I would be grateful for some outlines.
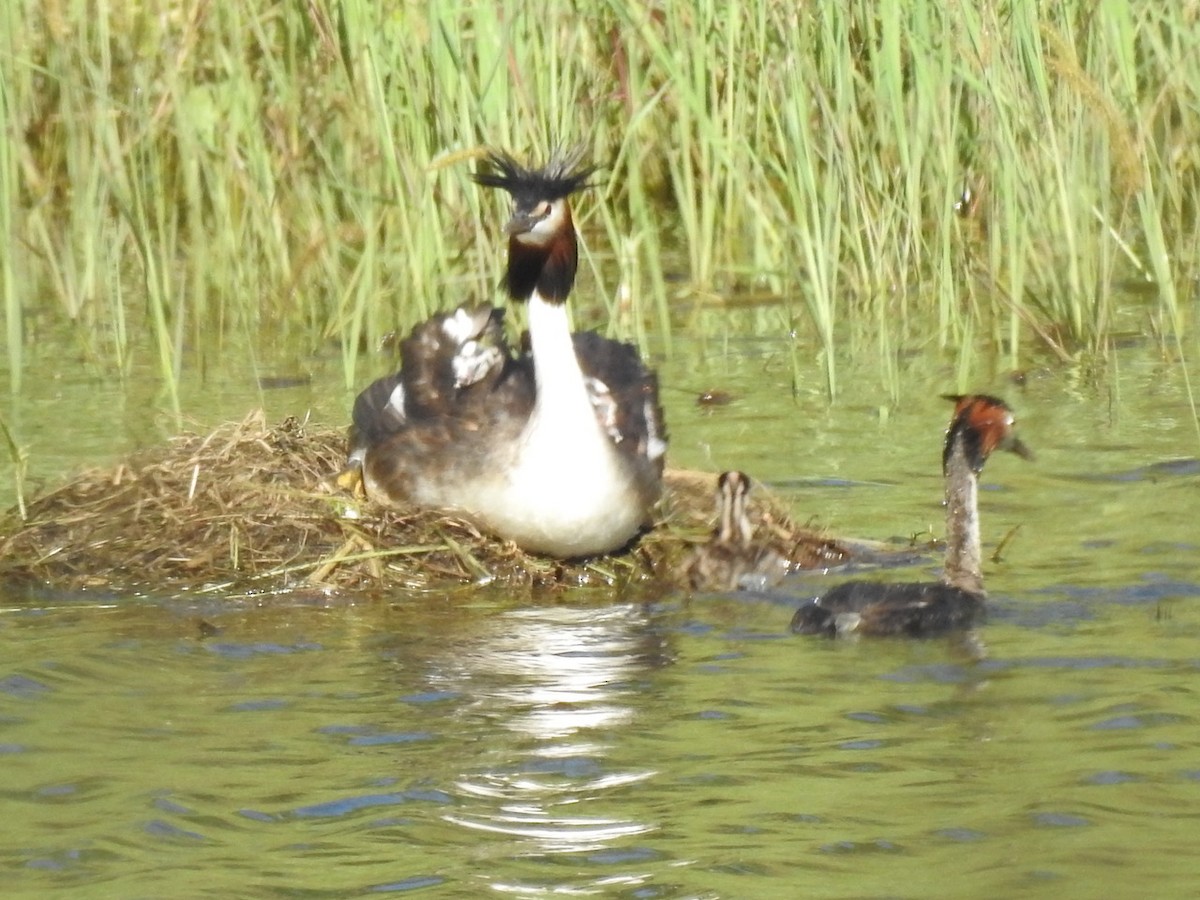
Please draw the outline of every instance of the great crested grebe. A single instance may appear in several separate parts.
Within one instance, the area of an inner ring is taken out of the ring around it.
[[[943,453],[946,517],[946,558],[942,576],[939,582],[885,583],[858,581],[844,583],[799,607],[790,624],[794,633],[838,636],[854,634],[928,636],[969,628],[983,620],[986,602],[981,569],[982,556],[977,501],[978,477],[989,455],[996,450],[1007,450],[1029,460],[1033,453],[1015,436],[1012,410],[997,397],[979,394],[947,397],[955,402],[955,410],[947,433]]]
[[[761,589],[774,585],[788,573],[790,563],[786,555],[766,542],[755,540],[755,530],[747,512],[747,502],[752,483],[748,475],[737,470],[724,471],[718,476],[716,493],[717,511],[717,526],[710,541],[696,550],[685,565],[689,585],[695,590],[735,590],[745,588]]]
[[[489,532],[529,550],[568,559],[616,551],[630,542],[648,522],[661,492],[666,441],[655,375],[645,367],[633,346],[587,332],[571,335],[565,303],[577,273],[577,239],[568,197],[585,188],[594,168],[581,165],[580,153],[557,154],[541,169],[525,168],[505,153],[489,154],[490,170],[473,175],[478,184],[509,192],[515,207],[505,230],[509,237],[505,284],[510,298],[527,306],[529,353],[513,355],[504,338],[501,310],[485,306],[460,308],[417,325],[401,346],[402,368],[364,389],[354,404],[349,463],[360,468],[369,497],[391,506],[413,505],[459,513]]]

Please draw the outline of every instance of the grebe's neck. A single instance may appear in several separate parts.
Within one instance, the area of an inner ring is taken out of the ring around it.
[[[977,503],[978,476],[968,460],[961,437],[955,439],[945,460],[946,539],[947,543],[944,577],[946,583],[968,591],[983,593],[981,537]]]
[[[748,498],[749,484],[744,475],[734,496],[734,509],[732,523],[738,540],[741,546],[748,547],[752,544],[754,536],[754,527],[750,520],[748,512]]]
[[[997,450],[1007,450],[1027,459],[1032,459],[1032,453],[1013,432],[1014,418],[1009,407],[1001,399],[985,394],[947,396],[956,403],[955,414],[948,429],[943,455],[943,466],[946,482],[946,511],[947,553],[943,580],[952,586],[983,594],[982,557],[978,508],[978,478],[990,454]]]
[[[564,198],[545,204],[546,214],[528,231],[510,237],[507,281],[510,295],[527,306],[529,332],[537,392],[536,407],[540,415],[560,418],[564,429],[576,427],[586,419],[594,422],[594,416],[572,337],[566,302],[574,283],[578,260],[577,238],[568,201]]]
[[[716,540],[723,544],[733,544],[737,539],[737,531],[735,520],[734,499],[726,494],[718,495],[718,512],[719,516],[716,534]]]
[[[528,326],[536,385],[536,406],[542,413],[595,422],[582,371],[574,348],[569,319],[565,303],[547,301],[538,290],[534,290],[527,300]]]

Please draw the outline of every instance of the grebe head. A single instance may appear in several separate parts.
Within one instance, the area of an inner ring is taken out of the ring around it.
[[[948,466],[954,447],[961,444],[964,456],[972,471],[979,474],[990,454],[996,450],[1008,450],[1025,459],[1033,459],[1033,452],[1014,434],[1015,419],[1012,411],[1005,402],[991,395],[975,394],[971,395],[942,395],[955,403],[955,412],[947,433],[943,457],[944,470]]]
[[[735,470],[721,472],[718,478],[717,491],[718,525],[716,539],[723,543],[748,545],[753,537],[753,528],[746,511],[747,498],[751,487],[751,480],[745,473]]]
[[[540,169],[524,167],[508,154],[496,150],[488,155],[488,163],[492,171],[475,173],[472,178],[481,186],[501,188],[511,195],[514,204],[512,216],[504,228],[509,237],[509,259],[506,281],[510,296],[517,301],[527,300],[536,288],[543,299],[557,303],[564,302],[572,287],[577,266],[577,241],[568,199],[570,195],[586,188],[595,168],[582,163],[583,147],[557,153]]]

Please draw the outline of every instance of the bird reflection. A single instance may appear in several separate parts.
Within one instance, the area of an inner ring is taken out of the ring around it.
[[[458,657],[459,673],[472,683],[468,693],[475,700],[458,711],[460,715],[485,717],[523,738],[519,745],[505,747],[496,764],[464,774],[455,785],[464,802],[445,819],[464,827],[532,842],[525,852],[582,852],[604,848],[616,839],[651,831],[654,823],[581,814],[581,802],[595,800],[597,795],[650,779],[654,769],[618,770],[610,764],[608,736],[613,729],[628,730],[638,715],[631,696],[648,671],[663,666],[669,658],[643,607],[627,605],[598,608],[548,607],[513,610],[490,619],[487,633],[478,635]]]
[[[488,673],[493,686],[481,700],[494,711],[498,705],[509,708],[513,714],[503,722],[509,728],[542,740],[556,740],[584,730],[622,725],[632,717],[632,710],[623,700],[623,683],[644,669],[644,636],[631,628],[643,618],[628,606],[599,609],[558,607],[515,610],[502,616],[497,630],[473,655],[477,674]]]

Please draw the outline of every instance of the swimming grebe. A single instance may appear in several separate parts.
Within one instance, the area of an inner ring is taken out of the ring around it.
[[[647,523],[661,492],[666,442],[655,376],[643,364],[634,347],[588,332],[571,335],[565,304],[577,270],[577,238],[568,198],[585,187],[594,169],[580,164],[580,154],[557,154],[541,169],[526,169],[505,153],[489,155],[490,171],[473,175],[477,184],[504,189],[513,197],[514,211],[504,230],[509,236],[505,285],[512,300],[527,304],[530,352],[514,356],[504,340],[501,309],[463,307],[419,324],[401,345],[402,369],[368,386],[355,401],[349,463],[360,467],[368,496],[390,506],[414,505],[459,513],[487,531],[531,551],[567,558],[614,552],[630,542]]]
[[[858,581],[843,584],[799,607],[791,622],[792,632],[835,636],[855,634],[925,636],[966,629],[982,621],[986,602],[981,569],[982,556],[977,501],[978,476],[989,455],[996,450],[1007,450],[1029,460],[1033,455],[1013,433],[1014,417],[1009,407],[1000,399],[986,395],[947,396],[957,404],[946,437],[943,456],[946,515],[946,561],[940,582],[890,584]]]
[[[786,575],[790,565],[787,556],[768,542],[755,540],[755,530],[747,512],[747,502],[752,483],[748,475],[736,470],[722,472],[717,479],[717,526],[710,541],[697,549],[686,564],[688,582],[694,590],[719,590],[760,589],[774,585]]]

